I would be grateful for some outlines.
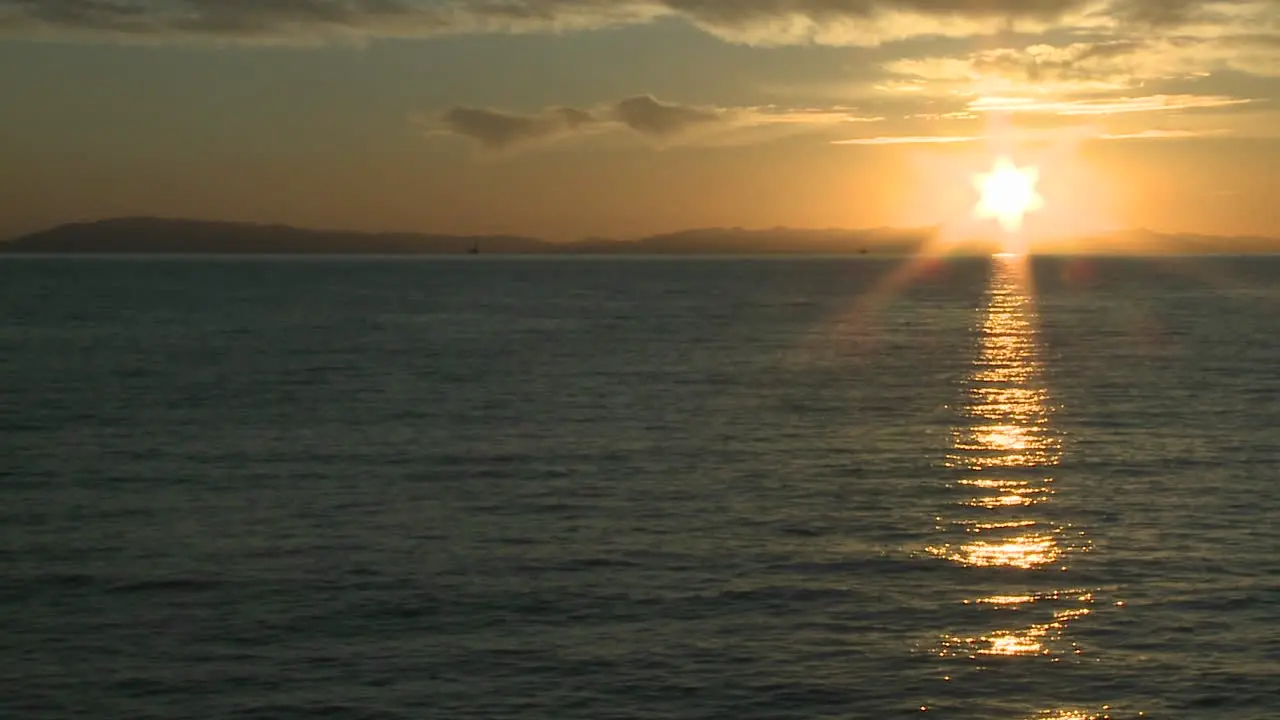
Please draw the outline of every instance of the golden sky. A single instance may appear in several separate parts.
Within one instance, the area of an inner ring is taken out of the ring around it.
[[[969,226],[977,198],[973,179],[1003,157],[1036,169],[1044,208],[1026,218],[1029,230],[1049,234],[1140,227],[1172,232],[1280,236],[1280,0],[0,0],[0,94],[5,104],[0,146],[0,236],[71,220],[141,214],[265,221],[342,228],[532,234],[561,240],[593,235],[624,237],[704,226],[794,227]]]

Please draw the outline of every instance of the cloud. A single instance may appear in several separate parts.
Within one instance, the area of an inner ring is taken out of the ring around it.
[[[872,46],[913,37],[932,36],[964,37],[992,33],[1015,26],[1034,33],[1070,17],[1083,21],[1083,13],[1095,0],[665,0],[662,4],[696,26],[725,41],[746,45],[769,46],[802,44]]]
[[[454,107],[442,116],[442,122],[449,132],[470,138],[491,149],[500,150],[520,144],[554,137],[571,133],[594,123],[596,119],[590,112],[572,108],[556,108],[540,115],[520,115],[479,108]]]
[[[640,134],[655,138],[666,138],[678,135],[698,126],[721,123],[724,119],[723,114],[717,111],[662,103],[651,96],[643,95],[626,99],[618,103],[612,110],[613,118]]]
[[[830,144],[841,145],[887,145],[910,144],[942,144],[965,143],[983,140],[984,136],[960,136],[932,135],[930,136],[881,136],[840,140],[834,141]]]
[[[1227,134],[1227,130],[1146,129],[1129,132],[1106,132],[1097,128],[1077,127],[1072,129],[1054,128],[1025,128],[1007,131],[998,137],[991,135],[916,135],[867,137],[832,141],[836,145],[892,145],[915,144],[956,144],[1012,138],[1019,141],[1058,140],[1074,135],[1080,139],[1111,140],[1169,140],[1219,136]]]
[[[597,0],[0,0],[0,31],[28,36],[88,35],[142,41],[185,39],[208,39],[255,42],[306,43],[331,38],[416,37],[492,33],[561,32],[649,22],[664,12],[648,0],[601,1]]]
[[[28,36],[87,34],[136,39],[211,38],[226,40],[296,42],[331,37],[423,37],[449,34],[563,32],[648,23],[665,17],[681,19],[725,41],[755,45],[817,44],[836,45],[871,45],[918,36],[969,36],[1011,29],[1033,33],[1055,28],[1185,27],[1230,25],[1244,31],[1266,26],[1259,21],[1278,17],[1275,0],[0,0],[0,30]]]
[[[1099,139],[1110,140],[1130,140],[1134,139],[1145,140],[1174,139],[1184,139],[1222,135],[1227,133],[1223,130],[1202,131],[1150,129],[1127,133],[1105,133],[1099,136]]]
[[[874,85],[885,97],[912,98],[916,106],[987,114],[1000,113],[1051,116],[1102,116],[1138,113],[1187,111],[1214,108],[1229,112],[1250,109],[1275,97],[1274,78],[1280,77],[1280,35],[1259,32],[1219,37],[1198,37],[1178,33],[1148,34],[1144,36],[1089,35],[1066,42],[996,47],[956,56],[897,57],[881,64],[889,78]]]
[[[885,117],[860,114],[854,107],[792,108],[773,106],[743,107],[709,107],[664,102],[644,93],[614,103],[585,108],[555,107],[534,113],[519,113],[483,108],[455,107],[428,121],[434,133],[466,138],[490,150],[499,151],[613,131],[627,131],[658,144],[742,144],[768,140],[784,134],[824,129],[830,131],[846,125],[889,122]],[[1064,133],[1079,133],[1082,139],[1121,140],[1183,139],[1224,134],[1227,130],[1202,128],[1132,128],[1133,121],[1122,127],[1106,127],[1107,119],[1136,116],[1140,114],[1222,108],[1251,104],[1253,100],[1220,95],[1157,94],[1061,99],[1014,96],[980,96],[969,99],[960,111],[909,114],[900,119],[909,125],[889,125],[902,133],[825,140],[836,145],[958,144],[993,139],[990,135],[967,132],[954,125],[940,126],[935,123],[972,123],[991,113],[1026,117],[1015,128],[1002,131],[1024,141],[1062,137]],[[953,128],[951,132],[933,132],[943,127]],[[767,131],[744,134],[736,131],[753,130]]]
[[[1165,26],[1180,25],[1196,22],[1217,22],[1251,6],[1264,5],[1274,0],[1118,0],[1112,4],[1112,11],[1121,18],[1153,26]]]
[[[484,108],[454,107],[427,123],[434,126],[435,132],[465,137],[493,150],[504,150],[543,141],[550,141],[612,130],[625,129],[655,142],[664,143],[737,130],[770,127],[794,131],[852,123],[873,123],[883,121],[883,117],[859,115],[854,108],[788,108],[773,106],[721,108],[664,102],[644,93],[614,103],[591,108],[556,107],[537,113],[524,114]]]
[[[970,102],[968,107],[975,112],[1028,113],[1074,116],[1112,115],[1143,112],[1214,108],[1218,108],[1251,103],[1250,99],[1210,95],[1152,95],[1136,97],[1123,97],[1083,100],[1046,100],[1024,97],[980,97]]]
[[[1131,90],[1153,82],[1207,77],[1215,72],[1236,71],[1263,76],[1280,74],[1280,36],[1254,34],[1207,39],[1178,36],[1154,38],[1110,38],[1056,45],[1042,43],[1021,47],[994,48],[956,57],[927,56],[898,58],[882,64],[893,79],[879,85],[887,91],[910,91],[933,95],[978,92],[987,94],[1017,92],[1052,95]]]
[[[698,129],[724,125],[729,121],[731,111],[661,102],[650,95],[636,95],[607,106],[590,109],[560,107],[533,114],[522,114],[482,108],[454,107],[443,114],[439,120],[446,132],[471,139],[492,150],[503,150],[532,143],[619,128],[625,128],[655,141],[670,141]]]
[[[255,36],[271,32],[308,31],[327,28],[354,31],[381,23],[407,19],[416,9],[403,0],[265,0],[258,2],[248,0],[0,0],[0,27],[26,31],[55,30],[84,31],[123,35],[200,35],[234,37]]]

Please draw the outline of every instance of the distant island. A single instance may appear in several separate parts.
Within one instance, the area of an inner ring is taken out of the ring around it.
[[[463,235],[416,233],[383,233],[305,229],[288,226],[233,222],[141,217],[112,219],[62,225],[0,243],[0,252],[59,253],[321,254],[669,254],[833,253],[852,254],[868,251],[903,253],[914,251],[930,237],[929,231],[893,230],[812,230],[781,228],[762,230],[723,228],[691,230],[633,240],[588,239],[560,244],[532,237],[508,235]]]
[[[417,233],[384,233],[306,229],[281,225],[148,217],[134,217],[65,224],[0,243],[0,253],[59,254],[305,254],[344,255],[553,254],[600,255],[724,255],[913,254],[929,246],[936,229],[797,229],[784,227],[768,229],[718,228],[696,229],[629,240],[590,239],[560,243],[516,235],[464,235]],[[1113,254],[1149,254],[1280,253],[1280,239],[1161,234],[1143,229],[1061,244],[1081,252]],[[988,243],[976,242],[963,245],[963,252],[982,255],[997,249]]]

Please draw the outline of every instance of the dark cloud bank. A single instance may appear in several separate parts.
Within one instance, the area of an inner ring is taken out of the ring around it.
[[[421,35],[484,32],[529,32],[587,28],[646,22],[663,15],[682,17],[712,31],[731,33],[746,26],[787,18],[802,18],[818,23],[865,19],[895,12],[945,18],[1002,18],[1052,21],[1087,8],[1090,0],[0,0],[0,27],[12,30],[72,30],[131,35],[174,35],[246,38],[346,31],[374,35]],[[1105,12],[1120,21],[1151,25],[1169,25],[1198,20],[1214,20],[1226,7],[1258,4],[1258,0],[1110,0]]]

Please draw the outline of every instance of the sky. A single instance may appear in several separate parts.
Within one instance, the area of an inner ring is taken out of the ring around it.
[[[693,227],[970,227],[978,197],[974,179],[1004,158],[1035,171],[1043,207],[1027,217],[1028,232],[1085,233],[1123,228],[1224,235],[1280,235],[1280,0],[0,0],[0,237],[67,222],[125,215],[161,215],[370,230],[524,234],[564,240],[593,236],[627,238]]]

